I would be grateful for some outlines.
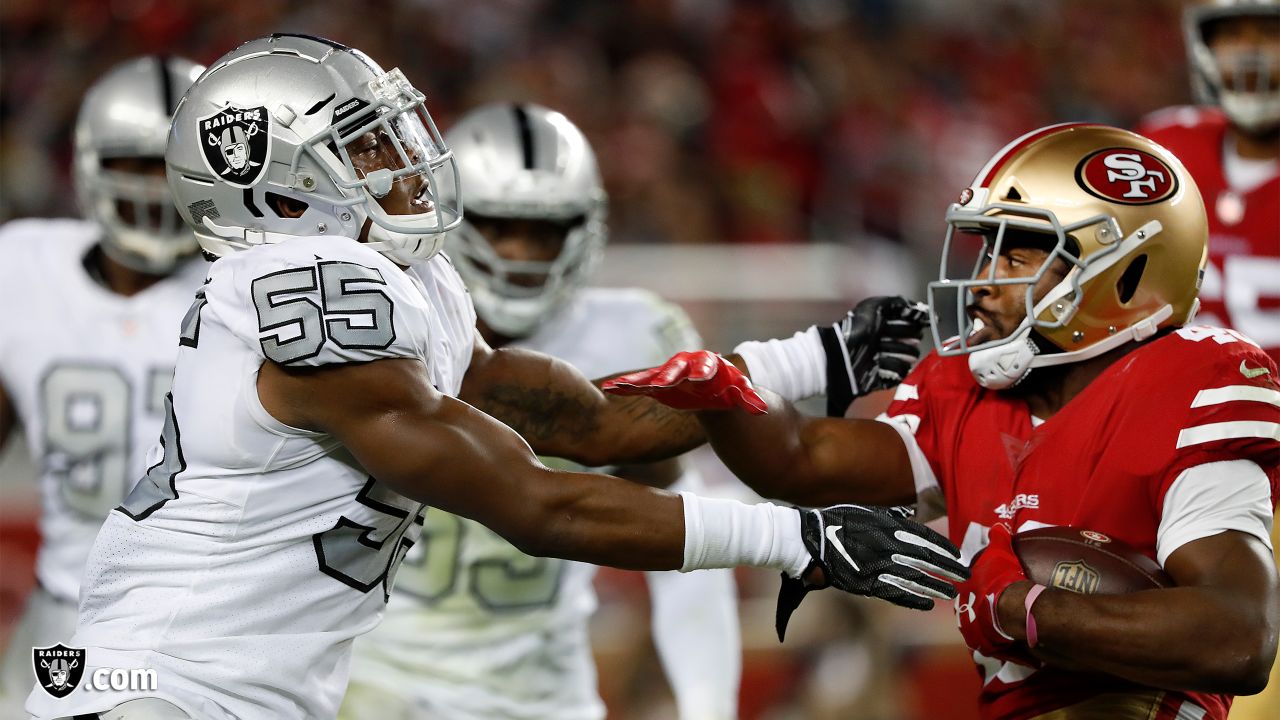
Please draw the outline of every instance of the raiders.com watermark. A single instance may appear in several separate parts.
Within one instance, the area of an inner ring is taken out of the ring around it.
[[[97,667],[85,678],[86,662],[86,650],[58,644],[50,647],[32,647],[33,668],[38,685],[55,698],[63,698],[82,686],[89,691],[157,691],[157,674],[155,670],[134,668],[129,669]]]

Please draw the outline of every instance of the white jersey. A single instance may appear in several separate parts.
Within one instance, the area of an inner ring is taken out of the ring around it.
[[[59,602],[76,603],[85,559],[104,518],[128,493],[145,471],[145,453],[158,439],[164,415],[163,398],[170,386],[178,348],[178,327],[209,265],[198,259],[179,267],[174,274],[129,297],[112,292],[90,276],[83,261],[103,233],[95,223],[66,219],[13,221],[0,228],[0,306],[6,310],[0,325],[0,380],[26,430],[29,453],[39,471],[42,506],[36,573],[39,583]]]
[[[124,700],[142,696],[166,698],[200,720],[334,718],[346,683],[351,638],[376,626],[385,606],[386,594],[405,550],[417,539],[422,506],[373,481],[332,436],[285,427],[263,409],[255,387],[264,357],[280,364],[313,366],[391,358],[420,358],[440,392],[456,396],[471,356],[475,321],[468,294],[446,257],[435,258],[415,277],[377,253],[347,238],[305,237],[239,252],[213,263],[208,282],[183,320],[180,351],[161,445],[152,449],[151,470],[125,502],[109,516],[89,556],[74,647],[87,648],[86,674],[99,667],[156,669],[157,692],[85,692],[85,684],[60,702],[35,688],[26,708],[42,718],[102,711]]]
[[[413,716],[454,720],[535,719],[579,720],[604,718],[587,632],[587,622],[597,603],[592,586],[595,566],[561,560],[527,556],[481,524],[433,508],[427,512],[422,541],[406,556],[382,625],[356,643],[351,683],[376,688],[408,700]],[[682,310],[643,290],[585,289],[532,336],[512,345],[542,352],[568,361],[590,378],[658,364],[677,351],[699,347],[700,341]],[[343,708],[342,719],[361,720],[375,715],[353,698]],[[545,458],[547,464],[564,466],[564,462]]]

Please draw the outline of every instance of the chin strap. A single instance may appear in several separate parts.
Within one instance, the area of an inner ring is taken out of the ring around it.
[[[222,225],[215,223],[211,217],[206,216],[201,223],[208,230],[211,236],[200,234],[201,237],[218,241],[222,244],[232,248],[244,249],[257,245],[277,243],[294,237],[294,235],[243,227]],[[214,252],[209,247],[204,249]],[[224,254],[215,252],[214,254]]]
[[[1167,304],[1151,315],[1105,339],[1081,350],[1042,354],[1031,336],[1031,326],[1027,321],[1008,342],[999,346],[969,353],[969,368],[974,378],[982,387],[999,390],[1015,386],[1025,378],[1033,368],[1053,366],[1088,360],[1129,342],[1143,341],[1158,332],[1160,324],[1173,315],[1173,305]]]

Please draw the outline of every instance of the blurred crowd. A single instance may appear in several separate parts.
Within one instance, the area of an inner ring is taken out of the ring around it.
[[[69,179],[70,130],[82,92],[104,68],[139,53],[172,53],[206,63],[243,41],[271,31],[308,32],[366,49],[383,67],[399,66],[428,95],[428,105],[443,126],[472,106],[497,99],[535,101],[563,111],[585,130],[599,153],[611,198],[613,241],[643,243],[856,241],[878,237],[933,256],[944,208],[993,150],[1024,131],[1058,120],[1093,120],[1128,126],[1147,111],[1188,99],[1188,86],[1176,4],[1162,0],[982,0],[960,3],[937,0],[379,0],[352,2],[306,0],[6,0],[0,7],[0,217],[75,214]]]

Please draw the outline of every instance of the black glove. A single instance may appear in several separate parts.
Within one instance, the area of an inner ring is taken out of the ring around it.
[[[911,511],[904,508],[875,508],[852,505],[841,505],[820,509],[800,509],[803,542],[814,559],[800,578],[792,578],[783,573],[777,608],[776,624],[779,640],[783,639],[790,616],[810,590],[832,587],[854,594],[879,598],[907,608],[926,610],[933,608],[935,599],[953,599],[957,593],[952,583],[941,580],[961,581],[969,577],[969,571],[959,560],[960,554],[953,544],[932,529],[908,519]],[[822,572],[821,584],[807,584],[803,578],[812,576],[816,568]]]
[[[827,415],[841,418],[855,398],[876,390],[892,387],[900,383],[920,356],[919,341],[925,328],[929,323],[929,311],[927,305],[896,296],[892,297],[874,297],[863,300],[841,320],[833,325],[817,327],[827,358]]]

